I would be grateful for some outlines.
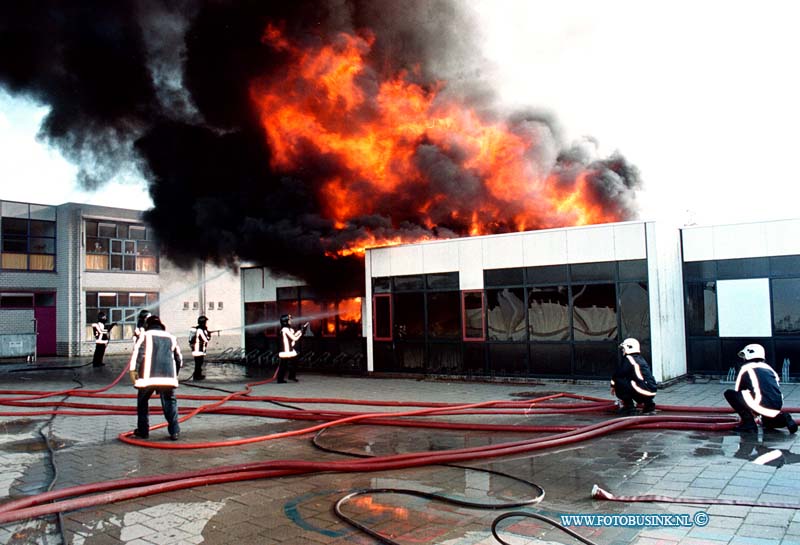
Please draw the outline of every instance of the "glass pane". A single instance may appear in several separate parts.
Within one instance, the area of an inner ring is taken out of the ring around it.
[[[775,342],[775,360],[780,368],[779,374],[784,381],[784,367],[785,365],[790,378],[796,379],[800,373],[800,341],[796,340],[779,340]]]
[[[122,256],[118,254],[113,256],[113,253],[110,257],[110,270],[122,270]]]
[[[488,339],[493,340],[527,340],[524,298],[524,289],[520,288],[486,289],[487,306],[488,310],[487,315]]]
[[[688,343],[688,357],[687,368],[690,373],[703,373],[716,374],[724,376],[727,375],[729,369],[728,365],[723,368],[720,358],[720,342],[716,339],[690,339]]]
[[[133,241],[127,240],[125,241],[124,242],[124,253],[127,254],[136,254],[136,243]]]
[[[122,321],[127,323],[131,323],[135,324],[137,320],[137,309],[133,308],[124,309]]]
[[[116,293],[107,293],[99,293],[99,306],[104,307],[110,307],[117,306],[117,298]]]
[[[41,254],[55,254],[55,239],[51,238],[30,238],[30,253]]]
[[[98,314],[98,308],[94,307],[86,307],[86,325],[90,325],[95,322]],[[93,339],[92,333],[90,328],[89,332],[89,336]]]
[[[425,286],[424,281],[424,277],[421,275],[413,275],[411,276],[398,276],[393,278],[394,288],[397,291],[402,291],[423,290]]]
[[[28,219],[29,215],[29,205],[26,203],[22,203],[3,201],[2,204],[2,214],[3,218],[21,218]]]
[[[2,234],[4,237],[10,235],[15,235],[28,236],[28,220],[24,219],[17,219],[5,217],[2,220]]]
[[[53,206],[30,204],[30,215],[31,219],[36,220],[42,220],[52,222],[56,222],[56,208]]]
[[[51,307],[56,305],[56,293],[34,293],[35,302],[35,306],[40,307]]]
[[[332,337],[336,335],[336,326],[337,316],[336,303],[331,301],[325,301],[321,303],[320,334],[324,336]]]
[[[118,295],[118,300],[117,304],[122,307],[126,307],[131,306],[133,306],[129,304],[129,293],[125,292],[119,292]]]
[[[698,280],[705,279],[716,280],[717,274],[716,261],[697,261],[695,262],[685,262],[683,266],[685,279]]]
[[[278,312],[279,316],[286,314],[294,316],[299,316],[299,303],[295,300],[284,300],[277,302],[278,308]]]
[[[297,286],[292,286],[288,287],[278,287],[276,291],[277,296],[277,300],[282,300],[297,299],[299,296],[299,290]]]
[[[112,240],[111,239],[110,244],[111,253],[117,254],[121,254],[122,252],[122,241],[120,240]]]
[[[580,376],[598,378],[610,378],[617,365],[618,359],[618,353],[617,342],[612,343],[577,343],[574,345],[575,363],[575,375]]]
[[[145,294],[147,306],[151,306],[156,305],[158,302],[158,293],[156,292],[148,292]]]
[[[489,372],[494,375],[505,376],[525,376],[528,374],[527,369],[528,343],[504,343],[502,344],[492,344],[488,345],[489,351]]]
[[[19,253],[28,253],[28,238],[12,237],[7,235],[3,235],[2,246],[4,252]]]
[[[769,262],[768,258],[750,258],[744,259],[719,260],[717,263],[718,277],[720,279],[757,278],[764,278],[769,276]]]
[[[464,312],[464,337],[468,339],[482,339],[484,335],[484,317],[483,296],[483,292],[463,292]]]
[[[122,239],[126,239],[131,238],[128,233],[129,233],[128,225],[126,224],[118,224],[117,227],[117,237]]]
[[[85,294],[85,306],[88,308],[94,308],[98,306],[98,297],[97,292],[93,292],[87,291]]]
[[[138,255],[143,256],[154,256],[156,253],[155,247],[155,243],[150,241],[141,241],[137,243],[137,249]]]
[[[134,256],[125,255],[123,261],[123,269],[127,271],[136,271],[136,257]]]
[[[149,257],[141,256],[136,258],[136,271],[145,272],[158,272],[158,259],[155,257]]]
[[[5,308],[33,308],[34,299],[33,294],[5,294],[0,297],[0,307]]]
[[[397,370],[394,362],[394,351],[392,343],[388,342],[374,342],[373,347],[374,367],[376,372],[393,372]]]
[[[391,308],[391,299],[389,295],[383,295],[374,297],[374,324],[375,328],[374,337],[377,338],[388,339],[392,337]]]
[[[686,318],[689,335],[711,335],[716,336],[718,332],[716,287],[716,282],[686,282]]]
[[[55,237],[55,222],[45,221],[32,220],[30,223],[30,232],[31,236],[51,237]]]
[[[614,281],[616,271],[615,262],[599,262],[595,263],[589,263],[575,264],[570,266],[571,282],[598,281]]]
[[[362,297],[353,297],[351,298],[343,299],[338,302],[338,317],[339,337],[350,338],[360,337],[362,333]],[[391,332],[390,325],[388,331]]]
[[[394,334],[395,339],[415,338],[422,338],[424,335],[424,293],[405,293],[403,294],[395,294],[393,299],[394,313]]]
[[[117,228],[116,224],[102,223],[98,223],[98,236],[108,238],[113,238],[117,237]]]
[[[574,340],[589,340],[616,339],[617,333],[616,296],[614,284],[599,284],[595,285],[572,285],[573,319],[573,328]]]
[[[299,295],[301,299],[309,299],[314,300],[319,298],[318,294],[316,290],[309,286],[299,286]]]
[[[787,278],[785,279],[772,279],[772,288],[773,330],[775,334],[785,335],[790,334],[800,334],[800,278]]]
[[[129,227],[128,238],[135,240],[146,240],[146,228],[143,226],[139,226],[131,225]]]
[[[770,257],[770,271],[772,276],[796,276],[800,275],[800,256],[795,255],[793,256],[786,256]]]
[[[391,291],[391,283],[389,277],[375,277],[372,279],[373,291],[375,293],[387,293]]]
[[[463,363],[460,343],[431,343],[428,348],[429,358],[427,369],[427,373],[438,374],[463,374]]]
[[[135,326],[135,323],[126,323],[119,327],[123,339],[132,339]]]
[[[528,267],[526,273],[526,277],[528,285],[535,284],[553,284],[557,283],[564,284],[568,282],[568,265],[556,265],[554,266],[548,266]]]
[[[641,341],[650,339],[650,320],[648,286],[646,282],[638,283],[623,283],[619,284],[620,307],[621,337],[624,338],[633,337]]]
[[[27,253],[9,253],[7,252],[2,254],[2,259],[0,266],[3,269],[10,269],[23,270],[28,268],[28,257]]]
[[[31,270],[51,271],[55,270],[55,256],[52,254],[31,254],[29,257]]]
[[[536,375],[544,375],[567,376],[571,375],[572,357],[572,348],[570,344],[534,343],[530,343],[531,374]]]
[[[484,271],[485,286],[503,286],[522,285],[524,282],[524,268],[508,268],[506,269],[490,269]]]
[[[632,260],[630,261],[622,261],[618,262],[619,280],[648,280],[647,261],[645,260]]]
[[[428,289],[459,289],[459,276],[458,272],[450,272],[452,273],[426,274],[427,282]]]
[[[569,305],[568,290],[566,286],[545,287],[532,288],[528,291],[529,296],[528,319],[530,340],[568,340],[570,332],[569,315]]]
[[[107,254],[109,250],[108,249],[108,239],[96,238],[87,238],[87,253],[98,254]]]
[[[98,223],[94,221],[85,221],[85,233],[87,237],[96,237],[98,234]]]
[[[400,342],[396,343],[395,356],[395,363],[398,371],[406,371],[419,373],[425,371],[424,362],[424,358],[425,348],[423,343],[408,343]]]
[[[447,292],[433,292],[427,294],[428,300],[428,333],[431,338],[460,338],[461,334],[460,321],[460,292],[456,291],[451,291]]]
[[[306,322],[310,323],[310,328],[313,335],[319,335],[321,332],[321,319],[320,317],[322,309],[321,304],[313,300],[304,299],[300,303],[300,317],[294,320],[294,327],[299,328],[302,324]]]
[[[123,309],[119,308],[113,308],[109,317],[111,323],[119,323],[123,321]]]
[[[128,298],[129,300],[128,305],[132,307],[141,308],[147,306],[146,299],[146,295],[142,293],[130,293]]]

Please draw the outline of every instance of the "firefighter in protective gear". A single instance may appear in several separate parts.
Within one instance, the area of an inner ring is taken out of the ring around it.
[[[106,313],[102,311],[98,313],[98,321],[92,324],[93,333],[95,340],[95,349],[92,363],[93,367],[101,367],[105,365],[103,361],[104,355],[109,339],[110,330],[117,324],[113,323],[107,326],[108,319]]]
[[[635,403],[642,403],[642,414],[652,413],[655,409],[654,399],[657,391],[657,384],[654,378],[649,364],[641,354],[639,341],[633,338],[627,338],[619,345],[622,355],[620,363],[613,375],[611,381],[611,393],[623,403],[617,413],[623,415],[635,415]]]
[[[151,312],[145,309],[141,309],[139,313],[137,319],[137,323],[133,333],[133,340],[135,344],[138,339],[144,334],[145,330],[145,324],[146,320],[151,314]]]
[[[172,440],[178,440],[180,431],[175,390],[178,386],[178,373],[182,365],[182,355],[175,337],[166,331],[158,316],[152,315],[146,319],[144,334],[136,341],[129,365],[129,373],[137,391],[137,427],[133,433],[135,437],[144,438],[149,437],[149,400],[155,392],[159,393],[165,419],[168,423],[168,432]]]
[[[296,376],[296,360],[298,355],[295,349],[296,344],[310,325],[305,322],[299,331],[292,328],[292,315],[285,314],[280,317],[281,330],[279,336],[279,365],[277,377],[277,383],[286,383],[285,377],[288,369],[288,379],[295,382],[299,382]]]
[[[725,398],[733,409],[739,414],[741,421],[734,431],[741,432],[757,432],[758,428],[753,414],[760,415],[764,429],[774,429],[786,427],[792,435],[797,431],[798,427],[790,414],[781,410],[783,405],[783,396],[780,389],[778,374],[766,363],[764,347],[758,344],[748,344],[737,354],[743,361],[736,378],[735,387],[724,392]]]
[[[207,328],[208,320],[206,316],[198,316],[197,325],[190,330],[190,343],[195,364],[193,376],[193,380],[202,380],[206,378],[202,371],[204,360],[206,353],[207,346],[210,340],[211,334]]]

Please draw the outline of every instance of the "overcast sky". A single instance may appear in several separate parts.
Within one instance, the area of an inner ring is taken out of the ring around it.
[[[791,0],[755,2],[705,0],[701,3],[679,0],[658,3],[629,0],[585,0],[553,1],[473,0],[484,34],[474,38],[483,42],[496,88],[504,103],[544,108],[556,115],[567,143],[585,136],[595,138],[603,155],[617,150],[640,169],[645,188],[638,196],[641,219],[669,219],[681,224],[692,222],[703,224],[800,217],[794,190],[800,177],[794,163],[800,117],[800,77],[796,68],[800,42],[800,3]],[[142,184],[116,182],[95,193],[80,192],[74,185],[75,169],[55,151],[35,143],[38,125],[46,109],[0,91],[0,198],[52,204],[75,201],[145,209],[151,204]]]

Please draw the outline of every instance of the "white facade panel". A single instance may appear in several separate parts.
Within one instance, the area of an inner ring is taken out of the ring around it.
[[[723,225],[714,227],[714,260],[756,257],[760,257],[765,255],[767,248],[766,232],[762,223],[752,223],[737,225]]]
[[[396,247],[390,255],[390,264],[391,276],[398,276],[419,274],[423,271],[424,265],[422,249],[421,245],[408,245]]]
[[[460,239],[456,243],[458,250],[458,266],[460,286],[461,290],[483,289],[483,241],[480,239]]]
[[[615,255],[614,259],[619,261],[645,259],[647,256],[645,230],[645,224],[641,223],[633,223],[613,226],[613,231]]]
[[[722,280],[717,281],[717,290],[719,321],[719,337],[768,337],[772,336],[771,319],[771,309],[769,287],[769,278],[757,278],[756,279]]]
[[[455,242],[447,242],[422,244],[421,247],[424,266],[423,273],[433,273],[452,272],[458,270],[459,257],[458,246]]]
[[[391,265],[391,248],[377,248],[368,251],[371,271],[371,277],[385,277],[392,276]]]
[[[800,254],[800,220],[785,220],[766,223],[764,226],[767,246],[767,252],[769,256],[792,255]]]
[[[553,230],[552,231],[534,232],[521,235],[523,246],[523,266],[544,266],[549,265],[562,264],[567,262],[567,235],[565,230]]]
[[[245,303],[269,300],[266,293],[265,269],[261,267],[241,269],[243,290],[243,299]]]
[[[693,227],[691,228],[683,228],[682,233],[683,259],[687,262],[697,261],[714,260],[714,235],[712,227]]]
[[[615,259],[613,227],[608,226],[603,227],[580,229],[571,229],[566,231],[567,237],[567,241],[568,263],[582,263],[606,261],[612,261]]]
[[[515,234],[512,235],[487,237],[482,239],[483,245],[483,265],[484,269],[493,269],[523,267],[523,237]]]

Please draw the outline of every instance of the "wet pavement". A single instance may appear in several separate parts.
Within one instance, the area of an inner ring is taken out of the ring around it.
[[[461,463],[466,467],[434,466],[370,473],[321,473],[195,487],[21,522],[0,524],[0,543],[101,545],[110,544],[371,544],[377,541],[339,520],[332,506],[347,493],[366,488],[409,489],[473,501],[489,508],[478,509],[402,494],[383,493],[356,497],[341,506],[343,513],[403,544],[485,545],[497,543],[489,531],[493,520],[507,510],[491,509],[493,504],[517,501],[537,494],[525,479],[547,491],[541,504],[517,509],[556,518],[572,514],[687,514],[694,520],[698,512],[708,513],[707,524],[678,527],[570,527],[598,544],[685,545],[800,545],[800,512],[790,509],[721,505],[604,502],[590,498],[594,483],[617,495],[646,494],[800,504],[800,447],[786,430],[742,436],[736,433],[655,429],[623,431],[578,443],[502,458]],[[224,448],[166,451],[127,445],[116,437],[135,426],[134,416],[0,416],[0,496],[3,502],[52,489],[122,478],[171,473],[263,460],[338,460],[421,451],[436,451],[517,441],[528,436],[510,432],[459,431],[365,425],[331,428],[318,437],[315,446],[310,435]],[[301,374],[299,383],[260,385],[253,394],[267,396],[469,403],[493,400],[517,400],[563,392],[609,398],[606,383],[491,383],[385,378],[362,378]],[[0,363],[0,389],[61,391],[72,388],[95,389],[111,383],[122,371],[123,361],[110,359],[104,368],[79,367],[85,360],[41,359],[35,364]],[[201,414],[182,424],[181,441],[190,442],[243,438],[302,428],[314,423],[232,414]],[[209,363],[206,380],[193,387],[187,368],[182,371],[178,406],[187,407],[202,403],[179,398],[189,394],[215,395],[243,389],[245,383],[265,378],[263,372],[248,372],[241,365]],[[657,404],[726,407],[722,392],[731,385],[713,380],[674,384],[658,392]],[[501,524],[501,537],[512,544],[572,544],[578,541],[534,518],[512,518]],[[576,415],[487,415],[436,417],[453,421],[521,425],[583,425],[614,417],[609,414],[583,413]],[[400,412],[401,407],[362,407],[285,401],[284,405],[312,409]],[[53,399],[82,403],[135,406],[135,399],[98,399],[61,395]],[[800,407],[800,387],[792,384],[783,387],[786,406]],[[164,422],[156,399],[151,406],[151,425]],[[134,393],[125,377],[109,393]],[[151,441],[169,443],[165,429],[151,431]],[[270,402],[249,402],[246,407],[270,409],[282,408]],[[23,412],[31,408],[4,406],[1,411]]]

